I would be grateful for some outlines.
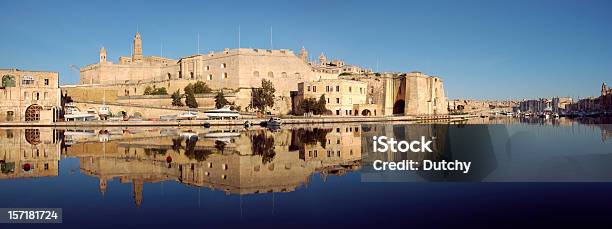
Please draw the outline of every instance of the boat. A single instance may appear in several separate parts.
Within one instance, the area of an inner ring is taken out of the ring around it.
[[[193,120],[198,118],[198,116],[197,112],[187,111],[189,112],[178,114],[176,118],[178,119],[189,120]]]
[[[97,119],[96,116],[95,112],[92,108],[87,112],[81,112],[75,107],[67,104],[66,109],[66,113],[64,117],[66,121],[91,121]]]
[[[233,119],[237,119],[240,115],[238,111],[233,111],[229,105],[227,105],[223,107],[218,109],[209,110],[204,112],[204,115],[212,119],[222,119],[226,118]]]
[[[267,123],[267,126],[280,126],[282,124],[282,120],[280,118],[276,117],[273,117],[269,119]]]

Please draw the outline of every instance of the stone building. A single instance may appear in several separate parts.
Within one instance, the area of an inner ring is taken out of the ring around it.
[[[326,100],[326,108],[331,111],[331,115],[342,116],[365,116],[380,115],[380,113],[377,106],[367,101],[367,92],[368,86],[366,82],[343,79],[324,79],[316,81],[302,82],[298,84],[298,90],[296,96],[294,96],[293,101],[294,110],[297,110],[300,106],[304,99],[312,98],[318,100],[323,95]]]
[[[169,93],[183,89],[187,84],[202,81],[214,90],[229,90],[237,93],[236,104],[242,107],[247,107],[250,102],[251,89],[260,87],[262,79],[270,80],[274,85],[280,104],[284,101],[289,101],[290,91],[297,91],[297,83],[322,78],[334,78],[339,74],[316,73],[302,58],[297,56],[290,50],[277,50],[246,48],[226,49],[220,52],[213,52],[188,56],[176,60],[155,56],[144,56],[142,52],[142,38],[138,32],[134,38],[133,53],[132,57],[119,57],[119,64],[107,60],[107,51],[104,47],[100,51],[98,63],[88,65],[80,69],[80,84],[90,86],[92,90],[102,87],[115,90],[118,96],[126,96],[143,95],[145,87],[150,86],[165,87]],[[284,106],[274,107],[274,113],[287,113],[291,107]]]
[[[383,115],[431,115],[448,114],[447,99],[445,95],[442,78],[431,76],[416,71],[415,72],[396,74],[395,73],[382,75],[384,82],[384,96],[384,101],[382,101],[383,111]]]
[[[0,69],[0,75],[2,79],[2,83],[0,86],[0,122],[28,122],[49,123],[57,121],[61,111],[61,96],[59,86],[59,74],[56,72],[34,71],[27,71],[16,69]]]
[[[220,52],[213,52],[182,57],[178,60],[154,56],[145,56],[142,52],[142,38],[138,32],[135,37],[131,57],[119,57],[119,63],[113,64],[107,57],[107,49],[101,48],[99,62],[80,68],[80,85],[76,87],[62,87],[76,102],[101,102],[102,98],[110,98],[121,104],[148,106],[167,107],[171,100],[169,96],[149,97],[141,97],[147,87],[165,88],[169,93],[182,90],[186,85],[200,81],[205,82],[211,89],[233,95],[230,100],[238,107],[247,108],[251,101],[252,90],[261,86],[262,79],[271,80],[276,90],[274,107],[270,108],[272,114],[288,114],[297,106],[295,98],[302,99],[321,95],[324,87],[338,84],[347,89],[340,92],[333,90],[325,92],[329,98],[328,107],[335,115],[427,115],[448,113],[442,79],[417,72],[402,74],[386,74],[382,76],[371,74],[371,70],[347,64],[340,60],[329,60],[322,53],[317,61],[310,61],[307,50],[303,47],[297,56],[292,51],[284,49],[276,50],[246,48],[226,49]],[[320,92],[299,90],[300,83],[319,87]],[[213,103],[212,97],[201,98],[198,103],[207,106]],[[360,79],[349,80],[341,77],[351,77]],[[361,91],[350,91],[351,87]]]

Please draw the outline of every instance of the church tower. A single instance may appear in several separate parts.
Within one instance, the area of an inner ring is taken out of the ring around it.
[[[99,55],[99,62],[102,63],[106,63],[107,57],[107,53],[104,47],[101,47]]]
[[[320,56],[319,55],[319,60],[321,64],[324,64],[326,62],[326,58],[324,54],[322,52]]]
[[[133,43],[133,47],[132,62],[134,63],[138,63],[142,62],[143,58],[142,51],[142,44],[141,35],[137,32],[134,38]]]
[[[605,82],[602,82],[601,92],[601,96],[606,96],[608,94],[608,90],[607,86]]]
[[[302,46],[302,47],[299,54],[300,58],[305,62],[308,62],[308,53],[304,46]]]

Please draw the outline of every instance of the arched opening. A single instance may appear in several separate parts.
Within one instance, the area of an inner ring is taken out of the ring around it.
[[[404,114],[405,106],[405,101],[403,100],[400,100],[396,101],[393,107],[393,114]]]
[[[367,109],[365,109],[361,112],[362,116],[371,116],[371,111]]]
[[[254,71],[253,73],[253,77],[259,77],[259,72],[258,71]]]
[[[32,145],[37,145],[41,143],[40,136],[40,131],[37,129],[26,129],[25,132],[25,138],[28,143]]]
[[[171,78],[171,73],[167,73],[167,77],[169,81]]]
[[[269,73],[268,71],[268,76],[269,78],[273,78],[274,76],[273,72],[271,70]]]
[[[42,110],[42,106],[34,104],[28,107],[25,112],[25,120],[26,122],[35,121],[39,121],[40,119],[40,111]]]

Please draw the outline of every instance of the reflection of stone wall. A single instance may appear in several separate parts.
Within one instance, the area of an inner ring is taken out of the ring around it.
[[[36,177],[57,176],[60,157],[60,145],[56,140],[55,131],[51,129],[2,129],[0,133],[0,164],[1,170],[0,175],[0,179],[8,179]]]

